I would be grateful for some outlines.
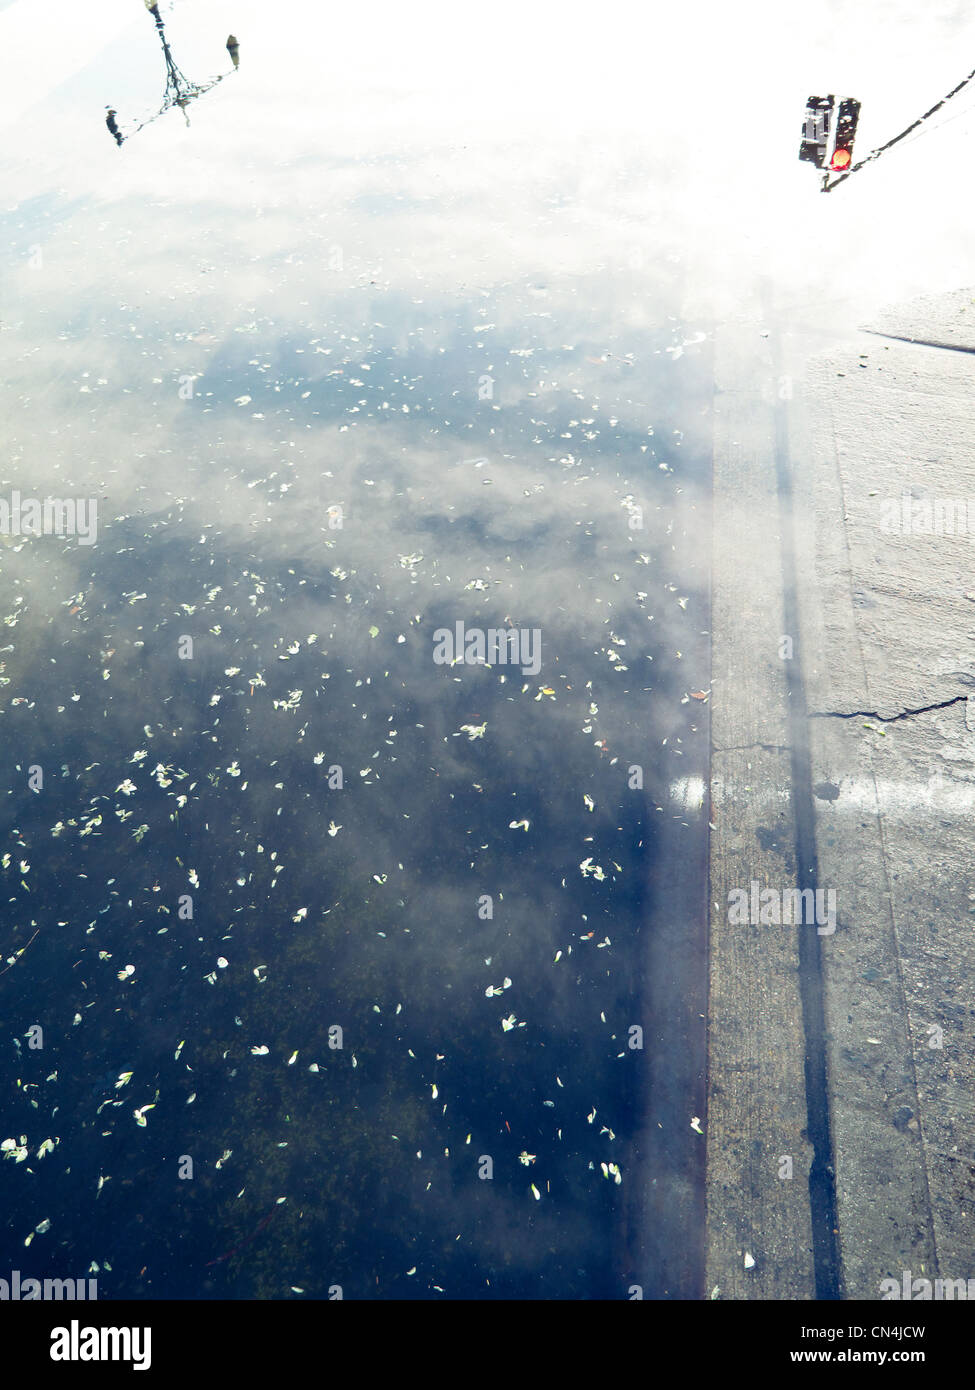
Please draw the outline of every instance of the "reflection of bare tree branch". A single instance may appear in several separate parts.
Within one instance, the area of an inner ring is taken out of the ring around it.
[[[175,61],[166,35],[164,23],[160,13],[158,0],[145,0],[146,8],[153,17],[162,47],[167,76],[163,101],[159,110],[141,122],[127,135],[123,135],[116,121],[116,111],[110,107],[105,122],[118,145],[176,106],[180,108],[188,126],[190,123],[188,113],[189,104],[210,90],[230,74],[224,73],[202,84],[191,83],[181,71]],[[226,46],[235,70],[239,67],[239,43],[232,33],[228,37]]]

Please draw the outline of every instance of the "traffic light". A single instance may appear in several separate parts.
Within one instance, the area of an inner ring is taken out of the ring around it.
[[[807,100],[799,158],[814,163],[820,168],[824,166],[830,132],[830,126],[834,103],[834,96],[824,97],[810,96]]]
[[[837,172],[846,172],[851,168],[853,147],[860,111],[860,102],[851,98],[843,98],[838,105],[835,142],[830,160],[830,169]]]

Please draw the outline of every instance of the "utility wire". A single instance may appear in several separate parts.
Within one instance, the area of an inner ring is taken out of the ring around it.
[[[867,164],[873,161],[916,129],[975,78],[975,69],[950,92],[919,118],[899,134],[858,162],[830,184],[827,173],[821,192],[829,192]]]

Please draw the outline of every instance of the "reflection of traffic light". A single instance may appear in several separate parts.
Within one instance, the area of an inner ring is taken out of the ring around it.
[[[860,111],[860,101],[850,98],[840,100],[838,109],[835,142],[830,162],[830,168],[835,171],[842,172],[849,170],[852,162],[853,145]]]
[[[799,156],[800,160],[814,162],[820,169],[824,165],[830,128],[830,119],[833,108],[834,100],[832,96],[822,97],[810,96],[807,100]]]

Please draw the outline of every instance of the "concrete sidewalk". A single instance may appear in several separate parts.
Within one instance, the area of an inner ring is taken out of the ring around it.
[[[708,1291],[735,1298],[879,1297],[883,1278],[966,1279],[975,1273],[975,875],[970,853],[975,786],[975,646],[975,359],[966,353],[867,336],[785,375],[773,349],[745,332],[727,336],[716,367],[711,943],[708,1151]],[[777,891],[807,885],[814,871],[818,888],[836,893],[836,928],[729,924],[728,891],[754,880]],[[885,334],[975,348],[975,296],[968,290],[890,310],[869,326]],[[828,1122],[808,1123],[816,1103],[814,987],[821,989]],[[831,1151],[836,1205],[809,1203],[812,1147],[821,1153],[825,1135]],[[776,485],[775,411],[785,415],[791,499]],[[789,563],[794,561],[799,633],[786,632]],[[815,817],[815,852],[796,864],[805,812]],[[803,949],[802,932],[819,936],[818,950]],[[808,766],[807,786],[796,786],[795,766]],[[825,1272],[831,1241],[837,1267]]]

